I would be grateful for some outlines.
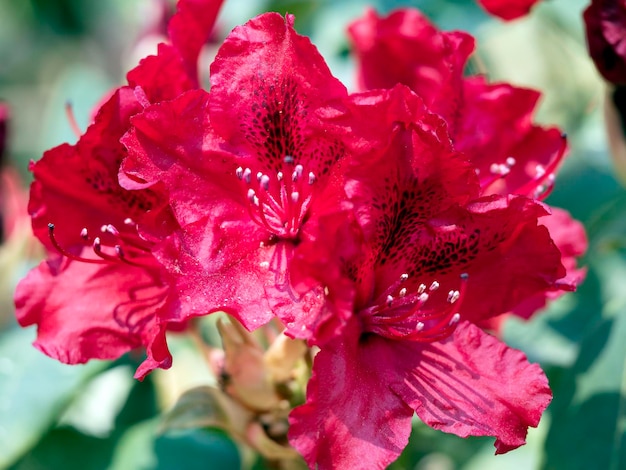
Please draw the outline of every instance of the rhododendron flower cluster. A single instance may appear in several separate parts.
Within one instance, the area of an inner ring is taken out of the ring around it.
[[[408,441],[413,413],[429,426],[461,436],[494,435],[497,454],[523,445],[528,426],[536,426],[552,395],[540,367],[481,328],[508,312],[527,317],[545,304],[546,299],[574,289],[584,275],[574,261],[586,248],[584,232],[575,220],[541,202],[553,186],[555,172],[565,153],[567,141],[556,128],[544,128],[531,123],[539,93],[462,74],[475,40],[464,32],[441,33],[416,10],[400,10],[382,18],[371,10],[349,27],[358,63],[358,91],[351,93],[332,74],[314,45],[294,30],[294,16],[265,13],[234,29],[222,44],[210,68],[210,91],[200,88],[196,63],[201,46],[210,33],[220,2],[181,0],[169,26],[170,41],[128,74],[128,82],[104,102],[78,143],[54,148],[30,166],[34,176],[29,207],[35,233],[47,248],[50,256],[21,282],[16,293],[17,317],[23,325],[38,324],[37,348],[63,362],[76,363],[95,358],[114,358],[140,345],[148,352],[136,376],[171,365],[165,331],[192,319],[222,310],[252,331],[275,319],[288,337],[304,341],[316,350],[305,398],[290,414],[289,442],[312,468],[381,468],[396,459]],[[228,387],[239,395],[252,386]],[[226,365],[237,369],[227,349]],[[248,405],[259,401],[233,396]]]

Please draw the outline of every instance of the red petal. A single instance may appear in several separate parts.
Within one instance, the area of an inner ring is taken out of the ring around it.
[[[565,274],[559,251],[554,245],[546,228],[537,224],[537,218],[546,214],[544,207],[526,198],[509,196],[508,198],[491,198],[480,200],[469,205],[469,215],[458,214],[448,219],[452,213],[442,216],[442,220],[457,220],[457,230],[447,232],[445,223],[439,228],[433,225],[432,229],[437,233],[438,241],[432,246],[426,246],[424,253],[432,253],[427,259],[419,263],[426,271],[431,264],[430,260],[438,260],[438,255],[444,252],[448,243],[453,244],[463,242],[444,256],[453,267],[447,272],[440,262],[433,265],[432,273],[442,285],[452,284],[462,271],[469,275],[466,295],[460,307],[461,318],[475,322],[507,312],[523,301],[537,294],[543,294],[554,289],[557,282]],[[438,277],[438,271],[444,275]]]
[[[199,81],[197,68],[199,55],[202,47],[209,37],[222,4],[224,0],[179,0],[177,7],[177,12],[170,21],[168,28],[171,44],[160,44],[157,55],[147,57],[136,67],[127,74],[127,79],[130,86],[135,87],[140,86],[144,91],[150,102],[154,103],[172,99],[184,92],[199,87]]]
[[[289,15],[285,18],[275,13],[266,13],[233,30],[220,49],[211,67],[211,94],[210,109],[211,121],[217,133],[236,148],[238,154],[257,159],[262,170],[270,175],[282,170],[285,157],[294,157],[295,163],[303,165],[306,172],[313,172],[318,179],[327,174],[331,166],[343,153],[342,145],[337,140],[347,134],[347,130],[341,130],[339,136],[333,124],[342,114],[347,93],[344,86],[332,76],[322,57],[307,37],[297,35],[293,28],[293,16]]]
[[[624,41],[624,29],[626,25],[626,5],[622,1],[599,0],[593,0],[584,12],[583,16],[586,28],[586,35],[589,52],[598,70],[607,81],[617,84],[626,84],[626,41]]]
[[[458,326],[453,336],[444,341],[429,344],[417,345],[406,342],[394,344],[393,355],[383,356],[389,363],[379,363],[378,367],[392,367],[396,369],[397,378],[390,386],[418,415],[425,423],[437,429],[464,437],[471,436],[496,436],[496,453],[504,453],[524,444],[528,426],[536,427],[543,412],[551,400],[551,394],[546,377],[538,365],[529,363],[524,354],[507,346],[473,325],[465,322]],[[390,345],[380,342],[379,350]]]
[[[154,192],[149,190],[129,192],[119,186],[117,177],[120,164],[126,153],[119,140],[130,125],[128,118],[142,109],[135,99],[132,89],[124,87],[117,90],[99,111],[94,122],[75,145],[64,144],[46,152],[41,160],[30,164],[35,180],[32,184],[29,205],[35,235],[48,247],[54,251],[49,239],[48,224],[55,224],[55,237],[63,248],[69,250],[74,246],[85,246],[85,241],[81,236],[82,229],[86,228],[90,237],[101,236],[103,245],[113,245],[118,242],[99,231],[103,225],[112,224],[121,232],[128,232],[130,236],[136,236],[135,228],[123,222],[129,218],[139,223],[148,209],[158,210],[166,203]]]
[[[20,282],[15,293],[16,316],[22,326],[37,324],[38,333],[35,345],[46,354],[62,362],[72,364],[83,363],[91,359],[114,359],[135,348],[141,346],[148,348],[149,357],[141,367],[141,376],[156,367],[168,368],[172,361],[165,342],[164,327],[159,323],[158,316],[167,303],[167,289],[147,270],[123,264],[89,264],[57,258],[43,262]]]
[[[197,77],[188,75],[188,71],[180,55],[173,46],[166,44],[159,44],[157,55],[153,55],[143,58],[138,65],[127,73],[127,81],[131,87],[141,87],[150,103],[155,103],[172,99],[184,92],[197,87]]]
[[[229,220],[217,210],[212,211],[210,221],[202,219],[195,223],[187,225],[172,237],[164,242],[155,253],[156,258],[176,277],[176,288],[181,304],[181,316],[174,320],[183,320],[192,316],[202,315],[217,311],[224,311],[236,317],[247,328],[252,330],[268,322],[273,317],[264,289],[271,286],[274,279],[273,272],[262,263],[270,263],[278,250],[278,246],[259,248],[263,235],[255,224]]]
[[[380,88],[391,88],[398,83],[407,85],[425,100],[425,104],[451,122],[461,90],[461,86],[465,64],[474,47],[474,40],[470,35],[460,32],[440,32],[417,9],[399,9],[386,17],[379,17],[374,10],[368,10],[363,18],[352,23],[349,28],[358,61],[358,70],[357,81],[362,90]]]
[[[408,442],[413,411],[405,405],[400,398],[389,390],[388,373],[379,366],[393,364],[388,350],[372,350],[367,340],[359,341],[360,332],[357,322],[353,321],[348,329],[332,343],[323,348],[315,357],[312,376],[307,387],[307,402],[290,413],[289,441],[303,456],[311,468],[328,469],[351,469],[364,468],[364,457],[367,462],[367,468],[384,468],[398,457]]]
[[[189,77],[196,80],[196,87],[198,87],[198,75],[197,68],[199,55],[202,47],[208,40],[223,2],[223,0],[179,0],[177,7],[177,12],[170,21],[168,31],[172,45],[176,49],[183,61]]]
[[[540,293],[524,301],[513,309],[512,313],[522,318],[528,319],[535,313],[546,305],[546,300],[557,298],[568,291],[573,291],[584,280],[586,273],[586,268],[577,268],[577,260],[587,251],[587,239],[584,227],[581,223],[573,219],[567,211],[552,207],[552,214],[541,218],[539,223],[548,228],[552,239],[561,253],[561,260],[566,270],[566,275],[557,281],[555,289]]]
[[[478,168],[483,194],[520,194],[532,197],[541,184],[545,184],[550,174],[554,172],[564,153],[564,140],[561,132],[555,128],[543,128],[532,124],[533,113],[540,94],[533,90],[513,87],[507,84],[487,84],[482,76],[465,79],[463,86],[463,100],[458,112],[457,125],[451,132],[456,148],[465,153],[474,165]],[[505,165],[509,158],[514,158],[512,165],[508,166],[508,172],[504,178],[498,178],[491,169],[492,164]]]
[[[531,9],[539,0],[478,0],[478,3],[489,13],[508,21],[524,16],[529,13]]]

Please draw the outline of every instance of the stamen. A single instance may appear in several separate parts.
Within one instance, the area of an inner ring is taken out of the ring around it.
[[[48,223],[48,232],[51,242],[54,247],[61,255],[73,260],[87,263],[96,264],[102,264],[107,263],[101,259],[97,259],[83,258],[72,254],[63,249],[58,242],[54,234],[55,226],[53,223]]]
[[[247,197],[250,202],[256,206],[259,206],[259,201],[254,190],[250,188],[247,193]]]
[[[252,171],[248,168],[247,167],[244,171],[242,176],[246,183],[250,184],[251,183],[251,179]]]
[[[543,165],[538,164],[535,168],[536,176],[538,178],[540,178],[545,175],[546,171]]]
[[[119,231],[111,224],[108,224],[102,227],[104,227],[103,233],[108,233],[116,237],[119,237],[120,235]]]
[[[388,338],[409,340],[421,342],[430,342],[445,338],[450,335],[460,320],[461,316],[459,309],[465,294],[469,277],[467,273],[459,275],[460,281],[459,289],[452,289],[448,291],[447,298],[434,293],[440,286],[437,281],[430,282],[432,287],[434,283],[436,288],[426,293],[426,285],[421,283],[416,294],[407,295],[407,288],[400,289],[397,297],[388,292],[384,303],[375,303],[369,308],[360,312],[362,318],[368,331]],[[442,302],[446,298],[446,303]]]
[[[255,170],[256,181],[252,179],[253,172],[250,168],[238,167],[235,172],[238,179],[243,182],[242,185],[246,192],[246,197],[250,203],[248,207],[251,218],[277,237],[293,237],[297,236],[300,226],[305,218],[313,199],[313,193],[311,187],[315,182],[316,178],[313,172],[305,172],[303,164],[294,165],[290,180],[285,181],[286,168],[284,166],[282,171],[277,171],[273,174]],[[283,160],[288,164],[294,163],[293,157],[286,155]],[[303,178],[306,173],[308,180]]]
[[[266,191],[269,190],[269,183],[270,179],[269,176],[265,175],[263,175],[260,180],[261,185]]]
[[[434,291],[438,289],[440,285],[439,284],[437,281],[433,281],[429,288],[430,291]]]
[[[457,290],[450,290],[447,297],[447,302],[452,304],[456,302],[459,298],[460,296],[460,292]]]
[[[83,240],[88,240],[88,231],[86,227],[85,227],[81,230],[80,234],[81,238],[85,239]]]
[[[292,181],[295,182],[299,180],[302,175],[303,170],[303,166],[299,164],[297,164],[292,174]]]
[[[400,281],[403,282],[407,280],[408,280],[409,276],[407,273],[402,273],[400,277]]]

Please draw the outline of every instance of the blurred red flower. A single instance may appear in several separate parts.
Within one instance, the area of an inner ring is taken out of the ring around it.
[[[586,28],[586,35],[589,52],[600,74],[609,82],[620,85],[626,85],[626,0],[593,0],[584,12],[583,16]]]

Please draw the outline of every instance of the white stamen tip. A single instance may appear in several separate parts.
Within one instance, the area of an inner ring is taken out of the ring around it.
[[[248,168],[247,167],[244,171],[242,176],[245,181],[249,184],[251,181],[251,177],[252,171]]]
[[[291,197],[291,199],[293,203],[297,203],[299,199],[299,195],[300,196],[298,192],[292,192]]]
[[[453,325],[459,322],[460,320],[460,315],[459,313],[455,313],[452,317],[449,322],[449,325]]]
[[[258,182],[261,182],[262,176],[263,178],[263,174],[260,170],[258,173],[257,171],[256,177]]]
[[[311,185],[315,183],[316,179],[315,174],[313,172],[309,172],[308,177],[308,184]]]
[[[456,290],[450,290],[448,294],[447,301],[452,304],[453,303],[454,303],[458,300],[460,296],[460,292]]]
[[[421,293],[418,298],[419,302],[423,304],[424,303],[429,299],[429,295],[425,293]]]
[[[423,322],[418,322],[416,326],[416,330],[419,332],[423,330],[425,325],[424,324]]]
[[[259,200],[255,192],[251,187],[248,191],[247,196],[249,201],[256,206],[260,205],[259,204]]]
[[[124,220],[124,224],[127,225],[135,225],[135,223],[133,219],[131,218],[127,218]]]
[[[283,172],[279,171],[278,173],[277,171],[277,179],[278,181],[282,181],[284,177],[284,176]]]
[[[236,174],[237,178],[241,180],[243,177],[244,171],[242,167],[238,167],[236,170]]]
[[[389,295],[388,295],[386,299],[387,306],[391,306],[394,299],[393,296]]]
[[[81,238],[86,239],[88,238],[88,232],[87,228],[83,228],[80,233]]]
[[[113,225],[109,224],[106,227],[106,232],[107,232],[115,236],[119,236],[119,232]]]
[[[430,291],[434,291],[438,289],[440,285],[437,281],[433,281],[429,288]]]
[[[516,162],[515,158],[510,156],[506,160],[506,164],[511,167],[512,165],[513,167],[516,163]]]
[[[270,179],[268,175],[263,175],[260,180],[261,186],[266,190],[270,189],[269,188],[269,183]]]
[[[109,227],[105,224],[100,227],[100,231],[103,233],[106,233],[107,231],[107,227]]]
[[[409,276],[407,273],[403,273],[400,277],[400,281],[403,282],[407,280],[408,280]]]
[[[541,177],[544,175],[545,175],[546,170],[545,169],[543,166],[538,164],[535,168],[536,174],[537,177]]]
[[[418,288],[417,293],[420,294],[424,293],[426,289],[426,285],[424,284],[420,284]]]
[[[116,254],[121,258],[125,257],[124,256],[124,252],[121,245],[115,245],[114,249],[115,249]]]
[[[406,296],[407,290],[406,288],[402,288],[399,292],[399,296],[402,298]]]

